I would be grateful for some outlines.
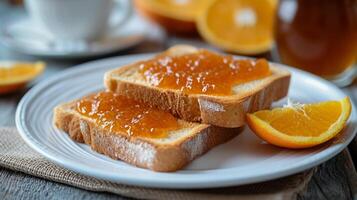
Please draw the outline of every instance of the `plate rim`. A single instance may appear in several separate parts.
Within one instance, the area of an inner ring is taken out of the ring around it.
[[[149,57],[156,54],[154,53],[150,53],[146,54],[138,54],[112,57],[88,62],[77,65],[58,73],[39,83],[29,90],[20,101],[16,110],[15,122],[18,130],[21,136],[29,146],[51,161],[65,168],[88,176],[124,184],[148,187],[157,188],[187,189],[202,188],[213,188],[247,184],[261,182],[278,178],[300,172],[313,167],[326,161],[341,152],[352,140],[355,137],[357,128],[356,127],[351,127],[351,136],[340,145],[331,150],[331,148],[327,148],[312,156],[316,157],[313,162],[311,161],[300,162],[292,167],[272,173],[243,179],[239,179],[239,183],[233,176],[229,179],[217,179],[215,176],[214,180],[206,179],[204,183],[200,180],[191,181],[193,180],[172,180],[168,179],[164,182],[161,180],[151,179],[147,179],[140,177],[136,177],[132,175],[118,174],[114,177],[109,174],[111,173],[103,173],[100,169],[86,168],[85,165],[81,165],[71,164],[72,160],[64,158],[60,158],[56,157],[57,153],[48,151],[46,151],[47,149],[41,146],[41,143],[34,139],[26,127],[23,127],[23,121],[21,117],[23,113],[24,107],[33,98],[37,91],[40,91],[48,85],[55,82],[66,76],[68,74],[72,74],[94,69],[97,63],[112,62],[119,59],[136,60]],[[348,96],[346,93],[331,83],[321,78],[307,72],[278,63],[270,62],[292,72],[296,72],[309,77],[316,81],[333,88],[343,94]],[[351,101],[352,105],[352,111],[349,123],[352,125],[356,123],[356,114],[354,102]],[[242,58],[242,56],[235,56],[238,58]],[[323,156],[318,156],[321,154],[327,154]],[[176,173],[168,173],[172,175]]]

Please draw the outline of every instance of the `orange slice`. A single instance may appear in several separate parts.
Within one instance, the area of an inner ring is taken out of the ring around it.
[[[312,104],[294,104],[288,103],[288,105],[282,108],[276,108],[272,110],[264,110],[256,112],[252,114],[247,114],[247,122],[249,126],[257,136],[269,143],[277,146],[289,148],[305,148],[315,146],[325,142],[336,136],[342,130],[350,115],[351,111],[351,104],[349,98],[347,97],[339,101],[329,101]]]
[[[251,55],[263,53],[267,51],[272,47],[273,41],[273,25],[275,13],[276,0],[212,0],[208,7],[204,11],[197,19],[197,23],[199,32],[208,42],[227,51],[242,54]]]
[[[11,92],[20,89],[26,85],[26,83],[30,81],[36,77],[44,71],[45,65],[43,62],[30,63],[20,62],[0,62],[0,94],[3,94]]]
[[[177,33],[192,33],[196,32],[196,28],[195,21],[196,17],[202,12],[202,10],[207,3],[207,0],[135,0],[135,5],[138,11],[163,27],[170,32]]]

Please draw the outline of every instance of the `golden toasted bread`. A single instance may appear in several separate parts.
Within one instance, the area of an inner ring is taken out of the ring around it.
[[[139,62],[117,68],[106,73],[104,79],[105,86],[109,90],[154,106],[171,113],[177,117],[189,121],[215,125],[216,126],[233,128],[240,127],[245,124],[245,117],[246,113],[253,112],[270,107],[273,101],[279,100],[287,95],[290,81],[290,73],[287,71],[272,64],[270,64],[271,75],[261,79],[235,85],[232,88],[232,94],[227,96],[220,96],[200,94],[186,94],[179,90],[156,87],[149,84],[139,71]],[[198,52],[197,48],[186,45],[177,45],[162,53],[168,56],[176,56]]]
[[[130,135],[126,132],[111,131],[102,127],[93,119],[80,114],[76,109],[77,100],[57,106],[54,110],[54,124],[60,129],[66,132],[73,140],[90,145],[93,150],[106,155],[114,159],[119,159],[136,166],[150,169],[156,171],[173,171],[181,169],[197,157],[208,151],[212,148],[231,139],[239,134],[239,129],[231,129],[216,127],[211,125],[188,122],[178,119],[179,129],[167,132],[167,137],[161,138],[157,138],[143,137]]]

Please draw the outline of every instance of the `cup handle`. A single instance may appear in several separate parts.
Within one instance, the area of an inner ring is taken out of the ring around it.
[[[114,30],[121,26],[130,18],[133,13],[133,7],[131,1],[132,0],[114,0],[114,10],[113,8],[111,16],[109,19],[109,29],[112,31],[116,31]],[[122,13],[116,16],[115,11],[119,10],[121,11],[116,13]]]

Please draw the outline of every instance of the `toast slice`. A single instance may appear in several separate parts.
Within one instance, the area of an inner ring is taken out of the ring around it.
[[[77,100],[57,106],[54,110],[54,124],[60,129],[66,132],[75,141],[89,145],[93,150],[106,155],[114,159],[119,159],[136,166],[153,170],[166,172],[179,170],[185,166],[197,157],[201,155],[218,145],[228,141],[238,135],[240,131],[239,129],[230,129],[218,127],[210,125],[187,122],[182,120],[178,120],[179,125],[179,129],[167,132],[167,137],[163,138],[156,138],[129,136],[126,132],[112,132],[99,126],[94,119],[85,116],[79,113],[76,109]]]
[[[139,63],[134,63],[110,71],[105,73],[104,80],[106,88],[112,91],[157,107],[163,110],[171,112],[175,116],[187,121],[204,123],[222,127],[234,128],[243,126],[245,123],[245,113],[254,112],[263,109],[267,109],[271,106],[272,102],[281,99],[287,95],[290,81],[290,72],[270,64],[271,75],[265,78],[233,86],[232,91],[232,95],[226,96],[219,96],[199,94],[185,94],[179,90],[167,89],[151,86],[139,72]],[[198,52],[197,48],[186,45],[178,45],[173,47],[162,53],[168,56],[176,56]]]

